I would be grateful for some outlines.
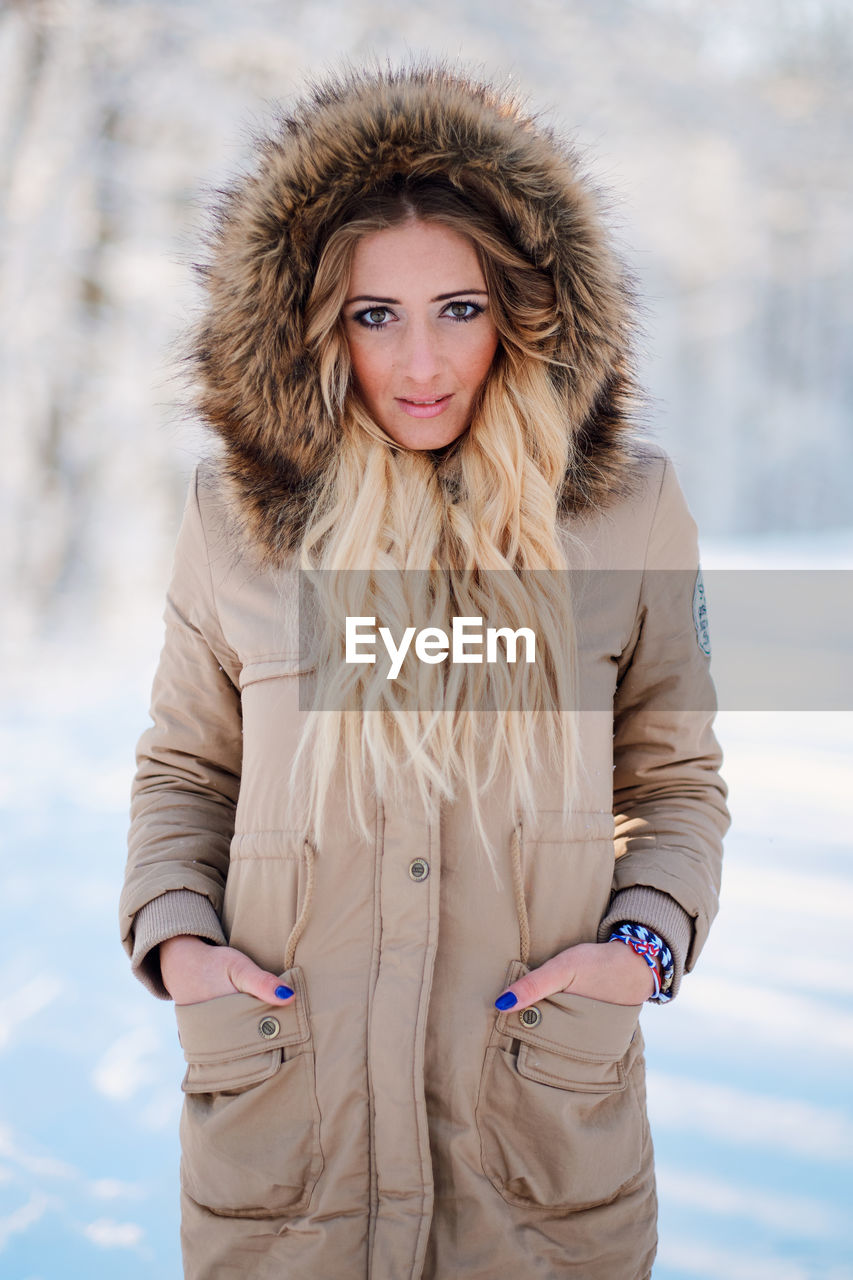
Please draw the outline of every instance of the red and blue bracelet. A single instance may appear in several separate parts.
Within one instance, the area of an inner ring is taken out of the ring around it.
[[[620,941],[629,946],[646,961],[652,971],[655,987],[653,994],[649,997],[650,1001],[661,1003],[669,1001],[674,975],[674,964],[671,952],[665,942],[656,933],[642,925],[622,922],[611,934],[609,941]],[[657,970],[660,964],[660,976]]]

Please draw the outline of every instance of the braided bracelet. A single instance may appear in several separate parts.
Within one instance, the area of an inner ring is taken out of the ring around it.
[[[646,961],[653,973],[655,988],[650,1001],[661,1003],[669,1001],[674,975],[674,961],[670,950],[664,941],[653,931],[642,925],[623,922],[611,935],[609,941],[620,941],[629,946]],[[658,961],[660,965],[661,978],[658,974]]]

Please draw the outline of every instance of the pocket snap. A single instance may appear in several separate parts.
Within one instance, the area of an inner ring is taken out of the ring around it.
[[[635,1079],[641,1043],[636,1037],[640,1006],[620,1006],[561,992],[536,1003],[541,1016],[531,1024],[511,1009],[499,1015],[486,1053],[476,1112],[484,1171],[504,1199],[513,1204],[578,1209],[609,1202],[640,1172],[647,1120]],[[518,960],[509,967],[507,987],[529,969]]]
[[[314,1058],[306,988],[301,969],[294,967],[278,976],[296,992],[296,999],[288,1006],[273,1005],[241,993],[176,1008],[179,1036],[188,1066],[181,1086],[185,1096],[180,1125],[182,1186],[189,1196],[210,1210],[226,1216],[261,1217],[285,1216],[305,1209],[324,1165],[319,1140],[319,1114],[314,1081]]]

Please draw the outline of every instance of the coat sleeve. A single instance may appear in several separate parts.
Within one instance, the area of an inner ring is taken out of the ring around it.
[[[143,733],[136,750],[137,769],[132,786],[128,857],[119,908],[122,943],[132,960],[134,974],[160,998],[169,998],[160,978],[156,943],[179,933],[194,933],[218,943],[226,941],[219,925],[241,774],[242,732],[238,660],[226,643],[217,617],[199,497],[199,469],[190,482],[165,609],[165,639],[152,689],[151,727]]]
[[[669,458],[665,458],[656,509],[651,526],[634,629],[619,662],[614,707],[614,804],[616,861],[610,910],[603,919],[598,939],[605,941],[614,925],[625,919],[650,926],[669,942],[676,962],[672,994],[676,993],[683,969],[692,970],[718,908],[723,837],[730,824],[726,786],[719,773],[723,756],[712,728],[716,705],[705,631],[694,622],[694,604],[699,566],[697,531]]]

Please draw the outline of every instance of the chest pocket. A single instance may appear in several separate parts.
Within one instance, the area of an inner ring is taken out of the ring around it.
[[[642,1080],[642,1038],[639,1029],[639,1006],[622,1006],[561,992],[538,1002],[532,1011],[509,1011],[499,1014],[486,1052],[476,1112],[484,1172],[506,1201],[515,1204],[579,1210],[611,1201],[640,1173],[648,1134]],[[507,986],[528,971],[527,966],[516,960],[509,967]]]
[[[279,979],[295,990],[296,998],[289,1006],[273,1005],[246,994],[237,993],[176,1008],[179,1036],[188,1066],[181,1086],[185,1095],[180,1124],[182,1187],[194,1201],[223,1216],[257,1218],[289,1216],[306,1209],[324,1164],[318,1136],[320,1119],[314,1083],[314,1057],[305,984],[301,968],[291,967]]]

